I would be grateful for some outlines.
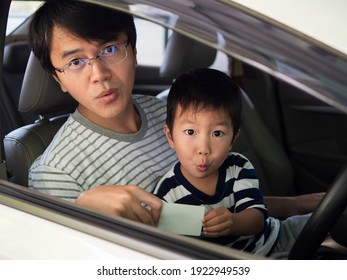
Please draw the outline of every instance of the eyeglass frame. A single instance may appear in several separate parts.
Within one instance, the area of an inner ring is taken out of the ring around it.
[[[86,64],[84,65],[92,65],[92,61],[96,59],[99,59],[99,61],[103,61],[104,60],[100,59],[101,55],[102,52],[106,50],[105,49],[111,46],[115,46],[118,47],[119,45],[124,47],[125,51],[125,55],[123,59],[118,62],[113,64],[114,65],[116,65],[122,62],[126,59],[128,55],[127,50],[128,46],[130,45],[129,42],[120,42],[122,43],[111,44],[108,46],[104,48],[95,56],[91,58],[84,58],[74,59],[69,62],[65,64],[60,68],[52,68],[56,71],[60,73],[64,73],[65,74],[66,69],[69,67],[74,60],[81,60],[85,61]],[[106,56],[104,54],[104,57],[112,57],[112,55]],[[80,70],[83,70],[84,66],[83,68]]]

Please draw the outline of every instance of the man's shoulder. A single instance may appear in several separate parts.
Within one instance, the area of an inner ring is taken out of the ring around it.
[[[133,100],[135,104],[140,112],[142,111],[144,115],[142,117],[143,119],[146,118],[149,124],[149,126],[161,125],[163,128],[166,117],[166,102],[154,96],[140,95],[133,95]]]
[[[80,135],[78,133],[74,133],[74,135],[72,135],[72,131],[73,132],[79,131],[78,127],[83,127],[79,122],[74,119],[72,115],[70,115],[66,122],[62,125],[53,138],[51,142],[44,152],[42,156],[42,160],[46,160],[49,155],[51,154],[52,150],[62,149],[64,148],[65,149],[73,143],[75,141],[71,141],[71,137],[75,139],[76,135]]]
[[[147,104],[148,105],[166,106],[166,101],[158,98],[156,96],[146,95],[137,94],[133,94],[133,100],[135,100],[138,104],[143,105]]]

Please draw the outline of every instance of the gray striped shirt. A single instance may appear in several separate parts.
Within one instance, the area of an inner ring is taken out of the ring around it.
[[[177,159],[175,153],[169,146],[163,131],[166,114],[166,103],[152,96],[133,95],[133,100],[141,118],[141,127],[138,132],[130,134],[122,134],[97,126],[84,117],[76,110],[68,119],[58,132],[47,150],[34,162],[29,171],[29,188],[72,201],[76,199],[81,192],[100,185],[137,185],[151,192],[159,180]]]

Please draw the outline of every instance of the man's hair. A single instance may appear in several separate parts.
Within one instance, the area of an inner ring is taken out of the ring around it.
[[[136,45],[136,30],[133,17],[132,15],[97,5],[78,1],[66,0],[49,0],[40,6],[33,16],[30,23],[29,30],[29,42],[31,49],[40,62],[43,68],[52,74],[56,74],[50,59],[51,44],[52,40],[53,27],[56,26],[66,29],[74,35],[89,41],[109,42],[117,39],[119,33],[124,31],[127,35],[129,44],[135,49]]]
[[[242,101],[241,100],[241,91],[238,85],[226,74],[218,70],[206,68],[198,68],[187,72],[179,76],[172,85],[168,95],[167,104],[167,114],[166,123],[171,131],[173,129],[175,116],[178,105],[180,105],[183,112],[190,108],[197,112],[202,109],[223,110],[229,115],[233,126],[234,135],[236,135],[240,128],[241,122]]]

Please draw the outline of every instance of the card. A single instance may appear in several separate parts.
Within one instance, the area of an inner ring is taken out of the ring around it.
[[[202,228],[202,221],[205,211],[205,207],[201,206],[188,205],[180,204],[169,203],[163,202],[163,206],[159,222],[158,228],[169,232],[183,235],[196,236],[200,236]]]

